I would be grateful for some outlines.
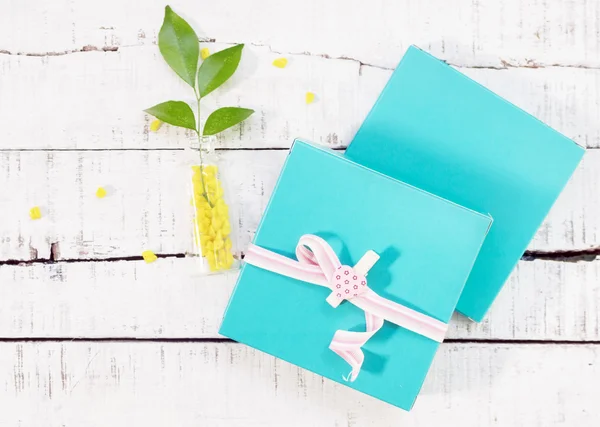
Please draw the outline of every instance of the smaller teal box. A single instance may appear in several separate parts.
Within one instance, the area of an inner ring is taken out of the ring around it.
[[[431,55],[413,46],[408,50],[345,153],[349,159],[469,208],[488,213],[494,218],[494,224],[483,246],[456,309],[473,320],[481,321],[584,154],[584,149],[571,140]]]
[[[303,234],[315,234],[326,240],[344,264],[354,265],[368,249],[374,250],[382,257],[369,272],[368,283],[373,290],[384,297],[447,323],[450,318],[492,221],[489,216],[470,210],[364,167],[335,152],[296,140],[291,149],[255,237],[253,244],[294,259],[294,249]],[[411,408],[418,394],[439,344],[427,338],[387,322],[363,347],[365,362],[356,382],[347,382],[342,378],[350,372],[349,366],[327,347],[338,329],[365,331],[364,312],[347,301],[334,309],[325,301],[330,291],[326,288],[303,282],[246,264],[242,268],[220,330],[221,334],[328,378],[407,410]]]

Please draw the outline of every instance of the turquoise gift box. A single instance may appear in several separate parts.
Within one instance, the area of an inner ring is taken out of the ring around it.
[[[415,47],[410,47],[345,153],[351,160],[459,204],[481,212],[489,213],[494,219],[494,224],[483,246],[458,303],[456,310],[477,321],[482,319],[584,154],[584,149],[572,141],[441,61]]]
[[[382,256],[368,274],[368,286],[381,296],[443,322],[448,322],[492,222],[489,216],[463,207],[357,164],[336,152],[296,140],[290,151],[254,239],[254,244],[289,258],[295,258],[294,251],[301,235],[313,234],[323,238],[332,248],[343,264],[354,265],[366,251],[372,250]],[[331,290],[246,264],[242,268],[220,329],[220,334],[407,410],[411,408],[418,394],[439,344],[428,338],[388,322],[363,346],[366,361],[354,383],[343,380],[350,370],[347,363],[327,348],[336,330],[365,331],[365,313],[347,300],[335,309],[325,301]]]

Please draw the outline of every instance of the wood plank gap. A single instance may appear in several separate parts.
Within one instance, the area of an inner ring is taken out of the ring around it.
[[[600,255],[600,247],[598,248],[592,248],[584,250],[579,250],[573,251],[569,250],[561,251],[526,251],[520,260],[525,261],[529,261],[542,260],[564,262],[594,262]]]
[[[8,260],[0,261],[0,266],[5,265],[11,265],[24,266],[36,264],[48,264],[71,263],[102,262],[136,261],[142,261],[144,257],[140,256],[110,257],[108,258],[101,258],[61,259],[55,259],[55,251],[51,250],[51,254],[50,258],[41,258],[29,260]],[[176,253],[174,254],[154,254],[159,258],[186,258],[186,253]]]
[[[555,251],[551,252],[535,251],[526,251],[520,260],[524,261],[532,261],[541,260],[559,262],[594,262],[600,255],[600,248],[577,251]],[[18,260],[14,259],[4,260],[0,260],[0,266],[5,265],[25,266],[37,264],[83,263],[98,263],[128,261],[139,261],[143,260],[143,256],[129,256],[101,258],[83,258],[59,259],[56,255],[56,251],[51,250],[51,254],[50,258],[39,258],[28,260]],[[184,258],[188,255],[184,253],[175,253],[171,254],[155,254],[159,258]],[[246,257],[243,252],[241,258]]]
[[[82,148],[45,148],[41,149],[35,148],[18,148],[14,149],[8,148],[0,148],[0,152],[99,152],[110,151],[114,152],[123,151],[137,151],[141,152],[156,151],[183,151],[185,148],[166,148],[161,148]],[[277,147],[272,150],[284,150],[288,148]],[[264,149],[269,151],[269,148]]]
[[[594,70],[600,68],[594,65],[550,63],[539,62],[529,59],[523,64],[512,62],[510,60],[500,59],[500,65],[481,65],[459,64],[442,59],[442,61],[454,67],[465,69],[486,69],[502,71],[512,68],[526,68],[530,69],[549,68],[572,68]],[[23,52],[19,51],[15,52],[5,49],[0,49],[0,55],[35,57],[52,57],[89,52],[117,52],[122,48],[141,48],[149,46],[156,46],[156,43],[143,44],[99,46],[87,45],[81,48],[61,51],[37,52]],[[269,44],[246,42],[244,43],[250,46],[268,49],[273,54],[289,56],[304,56],[320,58],[343,61],[350,61],[358,63],[360,68],[367,67],[389,71],[393,71],[393,68],[363,61],[363,60],[345,55],[337,56],[332,56],[325,53],[314,53],[307,51],[294,51],[286,52],[273,49]],[[217,43],[225,46],[239,44],[231,42],[219,42],[214,38],[207,38],[209,37],[198,40],[204,43]]]
[[[90,45],[86,45],[79,49],[68,50],[62,51],[38,52],[14,52],[4,49],[0,49],[0,54],[7,55],[19,56],[40,57],[62,56],[75,53],[88,52],[118,52],[120,46],[104,46],[98,47]]]

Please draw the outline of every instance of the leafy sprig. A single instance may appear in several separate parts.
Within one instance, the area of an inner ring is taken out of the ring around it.
[[[213,54],[207,57],[198,68],[199,54],[199,39],[191,26],[182,18],[173,11],[170,6],[166,6],[164,20],[158,36],[158,43],[161,54],[167,63],[179,77],[192,87],[196,100],[197,116],[188,103],[181,101],[169,101],[158,104],[145,110],[149,114],[168,124],[193,130],[198,136],[199,141],[204,136],[214,135],[243,121],[253,114],[254,110],[237,107],[223,107],[212,112],[206,120],[204,127],[201,132],[200,107],[200,100],[209,94],[226,82],[235,72],[241,59],[243,44],[236,45]]]

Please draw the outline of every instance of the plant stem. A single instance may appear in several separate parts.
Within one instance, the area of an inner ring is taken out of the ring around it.
[[[201,181],[203,196],[207,201],[210,207],[213,208],[213,205],[209,199],[204,179],[204,166],[202,150],[202,137],[200,133],[200,96],[194,87],[194,92],[196,96],[197,104],[197,125],[196,132],[198,140],[198,149],[200,161],[200,171]]]

